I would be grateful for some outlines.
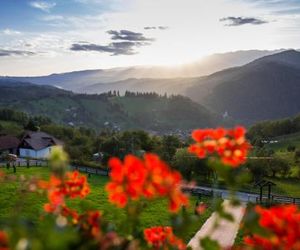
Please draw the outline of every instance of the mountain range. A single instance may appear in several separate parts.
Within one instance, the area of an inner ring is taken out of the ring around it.
[[[243,65],[263,56],[270,55],[278,52],[282,50],[267,51],[250,50],[248,51],[239,51],[212,55],[190,64],[174,67],[152,66],[140,66],[120,68],[78,71],[59,74],[54,74],[46,76],[28,77],[1,77],[2,79],[19,81],[24,82],[29,82],[42,85],[50,85],[80,93],[103,93],[112,90],[118,90],[122,89],[130,91],[153,91],[161,93],[166,92],[176,94],[181,93],[182,87],[188,84],[189,80],[182,78],[193,78],[211,74],[218,71],[232,67]],[[173,79],[177,88],[174,88],[174,84]]]
[[[270,119],[277,119],[294,115],[300,112],[300,52],[293,50],[278,51],[243,51],[214,55],[194,64],[185,66],[186,75],[177,71],[169,72],[157,67],[147,68],[136,67],[74,72],[38,77],[1,77],[4,82],[29,82],[42,85],[50,85],[76,92],[94,94],[116,90],[123,94],[127,91],[142,92],[155,92],[161,95],[168,94],[179,94],[188,97],[219,117],[224,116],[246,125],[252,124],[258,121]],[[204,76],[200,74],[210,73]],[[218,72],[210,72],[214,70]]]
[[[198,79],[197,83],[186,89],[185,95],[220,114],[225,113],[237,121],[247,124],[251,124],[261,120],[276,119],[295,115],[300,112],[300,52],[293,50],[287,51],[261,58],[243,66],[229,69]]]

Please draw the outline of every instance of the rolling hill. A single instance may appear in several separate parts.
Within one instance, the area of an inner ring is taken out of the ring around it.
[[[102,128],[111,128],[119,130],[130,129],[144,129],[150,131],[161,133],[176,131],[183,133],[194,128],[201,127],[215,126],[223,122],[217,116],[199,104],[190,100],[189,98],[181,96],[160,96],[154,93],[142,94],[138,94],[127,92],[125,96],[121,96],[116,93],[112,93],[97,95],[76,94],[50,86],[41,86],[28,83],[8,82],[0,80],[0,92],[2,95],[0,101],[0,107],[12,108],[26,112],[33,115],[45,115],[50,117],[53,121],[74,126],[86,126],[98,130]]]
[[[300,53],[294,50],[290,50],[261,58],[243,66],[218,72],[209,76],[198,79],[198,82],[186,90],[185,94],[194,100],[210,108],[220,114],[228,113],[229,116],[245,124],[251,124],[261,120],[276,119],[296,115],[300,110]]]

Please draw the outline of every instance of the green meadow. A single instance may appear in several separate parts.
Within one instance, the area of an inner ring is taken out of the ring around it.
[[[34,176],[44,179],[48,179],[50,173],[48,168],[36,167],[24,168],[26,167],[19,167],[14,175],[12,169],[1,169],[7,174],[12,177],[16,176],[17,178],[8,182],[1,183],[0,208],[0,221],[4,222],[8,218],[24,218],[29,219],[34,222],[38,220],[43,213],[43,204],[48,200],[43,194],[36,192],[32,193],[24,192],[22,188],[23,184],[22,180],[24,176],[26,180]],[[81,199],[76,199],[69,201],[69,206],[80,211],[83,206],[102,211],[105,218],[116,225],[120,225],[125,217],[124,211],[109,203],[105,188],[108,178],[103,176],[92,175],[88,180],[91,188],[91,192],[82,203]],[[140,223],[141,230],[148,227],[160,225],[170,225],[170,215],[168,211],[168,207],[167,200],[154,200],[148,203],[145,209],[141,214]],[[205,198],[201,201],[205,201],[209,206],[205,213],[199,217],[195,217],[196,222],[184,232],[184,239],[187,241],[200,229],[202,225],[211,214],[212,210],[210,199]],[[196,201],[196,197],[190,197],[190,206],[187,210],[189,214],[193,215]]]

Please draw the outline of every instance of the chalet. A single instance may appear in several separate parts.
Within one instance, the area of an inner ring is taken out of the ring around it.
[[[52,148],[55,146],[63,146],[63,143],[59,140],[52,136],[46,133],[42,132],[27,132],[20,142],[19,151],[19,156],[25,158],[30,157],[28,158],[33,158],[42,159],[47,158],[51,152]]]
[[[7,135],[4,135],[0,136],[0,154],[17,154],[18,147],[20,143],[20,140],[17,138],[13,136]]]

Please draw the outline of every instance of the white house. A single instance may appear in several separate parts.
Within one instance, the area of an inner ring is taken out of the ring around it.
[[[62,146],[63,144],[61,141],[50,135],[46,133],[42,132],[27,132],[23,138],[22,139],[19,148],[19,156],[25,158],[30,157],[28,158],[44,159],[48,157],[51,152],[52,148],[55,146]]]

